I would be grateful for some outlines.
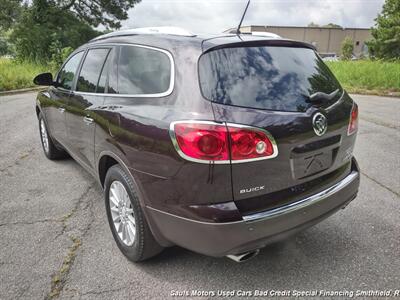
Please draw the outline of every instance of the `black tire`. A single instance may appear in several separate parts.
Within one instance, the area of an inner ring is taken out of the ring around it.
[[[104,185],[104,190],[106,209],[109,224],[114,238],[120,250],[130,261],[137,262],[145,260],[159,254],[163,249],[163,247],[159,245],[153,236],[139,202],[138,194],[136,191],[136,186],[132,181],[131,177],[127,175],[125,171],[118,165],[114,165],[107,172]],[[110,188],[113,182],[120,182],[124,186],[127,193],[128,194],[136,225],[135,230],[136,234],[132,245],[128,245],[122,240],[117,231],[113,221],[111,213],[110,194]]]
[[[39,121],[39,131],[40,139],[44,153],[48,159],[53,160],[57,160],[62,159],[68,157],[68,155],[64,150],[57,147],[54,142],[49,132],[46,121],[43,117],[42,113],[40,113],[38,117]],[[47,136],[47,147],[46,144],[42,131],[42,127],[43,125]]]

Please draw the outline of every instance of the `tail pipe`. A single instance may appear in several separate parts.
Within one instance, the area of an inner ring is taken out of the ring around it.
[[[234,261],[239,263],[244,262],[254,257],[258,254],[260,250],[259,249],[251,251],[236,255],[228,255],[226,256]]]

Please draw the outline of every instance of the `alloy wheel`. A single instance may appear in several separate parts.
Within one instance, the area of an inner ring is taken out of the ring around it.
[[[125,245],[130,246],[134,243],[136,235],[136,222],[134,214],[132,205],[128,194],[123,184],[119,181],[113,181],[110,187],[109,192],[109,202],[112,220],[115,229],[120,239]]]

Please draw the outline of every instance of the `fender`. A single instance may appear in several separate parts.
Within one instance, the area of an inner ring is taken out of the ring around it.
[[[135,178],[131,172],[129,168],[122,158],[110,151],[105,150],[100,153],[96,162],[96,169],[97,179],[101,186],[99,170],[99,164],[101,159],[105,156],[109,156],[116,160],[128,175],[131,179],[136,188],[136,190],[139,195],[139,202],[146,219],[149,225],[150,229],[154,236],[157,242],[164,247],[169,247],[174,245],[164,237],[159,229],[153,220],[152,220],[147,211],[146,201],[146,197],[144,192],[140,184]],[[103,189],[104,191],[104,186]]]

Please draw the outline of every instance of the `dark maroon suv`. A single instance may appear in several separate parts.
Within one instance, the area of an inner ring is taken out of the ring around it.
[[[177,31],[151,28],[122,31],[98,37],[74,51],[53,80],[50,73],[39,74],[33,82],[51,87],[38,94],[36,106],[43,149],[48,159],[58,159],[70,155],[98,180],[104,190],[107,214],[112,233],[119,248],[131,261],[141,261],[157,254],[165,247],[178,245],[196,252],[216,257],[227,256],[237,261],[243,261],[257,254],[259,249],[317,223],[345,206],[356,197],[360,178],[358,166],[352,153],[356,137],[358,113],[357,105],[343,89],[311,45],[301,42],[266,36],[235,34],[215,36],[197,36],[181,30]]]

